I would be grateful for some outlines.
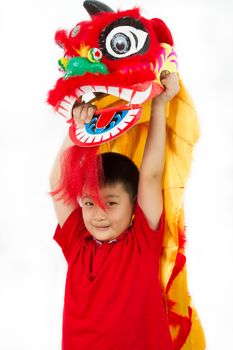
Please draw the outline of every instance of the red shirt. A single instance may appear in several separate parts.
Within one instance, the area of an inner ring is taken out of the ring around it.
[[[82,219],[82,215],[80,207],[71,214],[62,227],[58,225],[55,233],[54,238],[61,247],[68,264],[63,315],[63,327],[62,350],[174,350],[162,297],[161,289],[158,276],[160,253],[164,229],[164,215],[162,215],[159,229],[155,231],[150,228],[140,207],[137,204],[133,224],[115,240],[102,243],[94,239],[86,229]]]

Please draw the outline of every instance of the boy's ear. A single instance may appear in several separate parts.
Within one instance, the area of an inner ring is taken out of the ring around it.
[[[77,200],[80,207],[82,208],[83,204],[82,203],[82,198],[80,197],[78,197],[78,200]]]
[[[162,20],[157,18],[154,18],[150,20],[150,22],[152,26],[157,38],[160,44],[161,43],[166,43],[173,47],[174,44],[173,39],[170,31],[167,26]]]

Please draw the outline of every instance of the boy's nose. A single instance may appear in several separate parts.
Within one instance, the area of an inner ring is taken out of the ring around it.
[[[94,219],[98,221],[102,221],[106,219],[106,214],[104,210],[99,207],[96,206],[95,212]]]

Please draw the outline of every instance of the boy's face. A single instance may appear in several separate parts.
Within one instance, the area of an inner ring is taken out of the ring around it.
[[[117,237],[127,229],[130,225],[133,212],[133,205],[130,198],[129,194],[125,190],[121,182],[113,185],[107,185],[99,189],[100,196],[101,202],[105,205],[105,209],[101,208],[93,199],[88,191],[86,190],[81,199],[82,205],[82,214],[85,225],[88,231],[97,239],[101,241],[107,241],[112,240]]]

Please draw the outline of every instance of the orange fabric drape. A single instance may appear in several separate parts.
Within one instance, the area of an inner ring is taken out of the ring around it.
[[[199,137],[199,127],[196,112],[191,99],[181,81],[180,82],[180,92],[172,101],[167,104],[166,115],[167,128],[166,143],[166,157],[163,178],[163,186],[164,204],[166,216],[166,226],[162,249],[160,278],[170,329],[174,344],[176,350],[202,350],[206,349],[204,333],[196,310],[188,291],[187,281],[186,260],[184,246],[185,238],[184,215],[184,193],[185,185],[191,169],[193,148]],[[151,101],[147,101],[144,105],[141,119],[134,127],[116,139],[100,146],[100,152],[114,151],[125,155],[131,158],[140,169],[150,116]],[[123,102],[112,96],[107,96],[96,103],[98,108],[120,104]]]

